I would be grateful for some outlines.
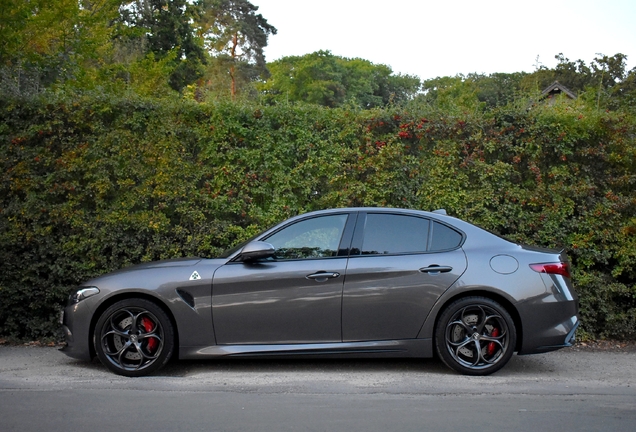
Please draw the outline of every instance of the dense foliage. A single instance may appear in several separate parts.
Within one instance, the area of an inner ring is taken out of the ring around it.
[[[54,338],[58,310],[69,288],[95,275],[143,261],[189,255],[210,256],[291,215],[315,209],[357,205],[405,207],[425,209],[446,208],[448,212],[520,242],[566,249],[573,261],[575,283],[580,294],[584,335],[636,339],[636,69],[627,70],[625,54],[600,55],[588,64],[557,55],[558,65],[550,70],[537,61],[535,72],[457,75],[420,81],[416,76],[394,74],[390,67],[355,58],[341,58],[325,50],[266,63],[263,49],[276,29],[246,0],[7,0],[0,9],[0,218],[0,336],[21,339]],[[567,87],[578,99],[548,98],[540,92],[556,80]]]
[[[20,101],[4,98],[0,107],[0,157],[2,173],[0,197],[0,334],[14,338],[45,338],[54,334],[58,310],[70,287],[90,277],[137,262],[188,255],[209,256],[292,214],[321,208],[356,205],[408,207],[424,209],[446,208],[448,212],[521,242],[566,249],[573,260],[575,282],[581,297],[583,328],[590,335],[624,338],[636,338],[636,159],[634,117],[587,108],[584,104],[562,101],[552,105],[526,101],[487,112],[452,114],[427,105],[373,110],[329,109],[315,105],[265,106],[230,102],[208,105],[185,101],[165,102],[135,97],[117,99],[95,95],[79,97]]]
[[[111,93],[133,92],[139,94],[176,98],[190,86],[197,88],[201,96],[211,91],[219,94],[249,92],[253,82],[266,74],[263,49],[267,44],[269,35],[277,32],[257,11],[258,7],[245,0],[4,0],[0,15],[0,92],[23,97],[41,93],[50,88],[106,89]],[[209,80],[223,78],[226,88],[210,87]]]
[[[334,55],[327,51],[319,51],[301,56],[290,56],[274,61],[268,65],[271,76],[257,87],[263,94],[263,99],[269,102],[307,102],[332,107],[341,106],[346,104],[368,108],[385,106],[391,103],[400,103],[412,99],[420,89],[420,79],[414,76],[394,74],[391,68],[385,65],[376,65],[364,59],[349,59]]]

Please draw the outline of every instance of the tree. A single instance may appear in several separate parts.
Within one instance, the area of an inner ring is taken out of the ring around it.
[[[196,34],[194,24],[200,13],[200,4],[184,0],[128,0],[123,2],[120,11],[120,21],[123,25],[119,34],[120,41],[124,42],[131,39],[142,38],[146,54],[153,53],[157,60],[173,57],[169,81],[171,87],[179,92],[186,86],[196,81],[203,73],[203,65],[207,62],[202,41]]]
[[[627,56],[620,53],[610,56],[600,54],[588,65],[582,60],[571,61],[561,53],[555,56],[559,63],[552,69],[541,66],[534,73],[524,76],[521,82],[521,88],[527,91],[531,90],[540,91],[555,81],[557,81],[582,97],[582,99],[598,108],[614,108],[621,104],[621,98],[625,98],[630,92],[627,88],[630,74],[626,72],[626,64]]]
[[[636,112],[636,68],[632,68],[626,75],[624,79],[613,88],[613,96],[615,100],[611,108],[617,108],[622,107],[631,110],[633,113]]]
[[[393,74],[391,67],[383,64],[374,64],[370,61],[358,58],[352,59],[338,58],[337,62],[344,68],[343,84],[347,90],[347,99],[364,108],[369,108],[385,106],[391,103],[398,103],[410,100],[419,91],[421,83],[418,77],[409,75]]]
[[[268,101],[302,101],[332,107],[340,106],[349,103],[365,108],[384,106],[392,102],[398,103],[411,99],[420,88],[420,79],[409,75],[394,75],[390,67],[382,64],[378,65],[363,59],[352,59],[335,56],[331,52],[323,50],[301,56],[288,56],[268,64],[271,75],[259,88]]]
[[[332,107],[342,104],[345,98],[346,90],[343,84],[343,77],[344,71],[337,62],[335,57],[328,51],[319,51],[303,56],[288,56],[267,64],[271,75],[264,84],[259,85],[259,89],[265,94],[267,99],[278,101],[303,101],[315,104]]]
[[[625,71],[627,56],[619,53],[611,57],[601,54],[592,61],[590,66],[592,71],[592,80],[595,85],[597,96],[597,107],[598,109],[603,95],[605,104],[603,105],[618,105],[609,100],[613,97],[616,98],[624,96],[625,82],[628,75]]]
[[[116,15],[120,0],[30,0],[4,0],[0,12],[0,70],[2,77],[2,91],[18,95],[36,93],[54,83],[62,83],[77,79],[86,71],[100,67],[100,57],[110,46],[110,34],[109,23]]]
[[[209,53],[217,58],[217,65],[226,65],[229,71],[231,85],[230,90],[233,99],[237,96],[238,88],[237,84],[240,80],[251,81],[260,75],[265,75],[267,71],[263,49],[267,46],[268,35],[277,33],[277,29],[271,25],[267,21],[261,14],[257,14],[258,7],[246,0],[201,0],[202,15],[198,22],[199,30],[205,41],[205,46]]]
[[[474,80],[468,79],[462,75],[458,75],[454,77],[439,77],[424,81],[422,87],[423,93],[419,95],[414,101],[418,104],[422,104],[444,110],[450,113],[454,113],[478,110],[481,110],[485,104],[481,102],[478,97],[478,93],[479,89]]]
[[[477,96],[480,102],[485,102],[487,107],[492,108],[499,106],[503,106],[513,101],[520,91],[520,85],[523,78],[527,74],[523,72],[517,72],[515,73],[494,73],[489,75],[475,74],[468,74],[467,79],[475,83],[477,90]]]

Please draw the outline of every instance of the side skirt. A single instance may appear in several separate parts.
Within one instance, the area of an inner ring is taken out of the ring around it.
[[[328,343],[304,344],[240,345],[218,345],[203,347],[181,346],[179,350],[179,359],[192,359],[230,357],[269,357],[276,356],[287,357],[338,358],[378,358],[382,357],[403,358],[409,357],[424,358],[429,358],[433,356],[432,339],[409,339],[403,340]]]

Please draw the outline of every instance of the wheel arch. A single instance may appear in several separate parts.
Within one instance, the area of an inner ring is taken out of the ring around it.
[[[484,297],[499,303],[510,315],[513,320],[515,327],[517,338],[514,350],[517,352],[521,349],[523,340],[523,327],[520,315],[517,309],[512,302],[502,295],[485,289],[474,289],[476,290],[463,291],[452,296],[445,300],[437,310],[434,320],[432,332],[433,347],[435,343],[435,336],[437,329],[439,317],[450,304],[463,298],[472,297]]]
[[[134,291],[129,291],[114,295],[101,303],[94,312],[91,319],[88,337],[89,337],[89,348],[91,359],[97,356],[94,344],[94,333],[97,322],[107,308],[119,301],[129,299],[142,299],[150,301],[163,310],[169,318],[170,322],[174,329],[174,346],[172,358],[179,358],[179,333],[176,321],[172,312],[162,300],[146,293]]]

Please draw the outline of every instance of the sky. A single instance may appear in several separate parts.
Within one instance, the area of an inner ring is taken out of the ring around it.
[[[278,31],[277,35],[271,35],[265,50],[266,60],[273,61],[285,56],[306,54],[319,50],[328,50],[337,56],[366,59],[376,64],[388,64],[395,73],[415,75],[423,79],[472,73],[533,72],[539,64],[552,69],[556,64],[555,55],[562,53],[572,61],[580,59],[589,64],[599,53],[610,56],[619,53],[627,54],[627,70],[636,67],[636,0],[473,0],[318,0],[251,0],[258,10]]]

